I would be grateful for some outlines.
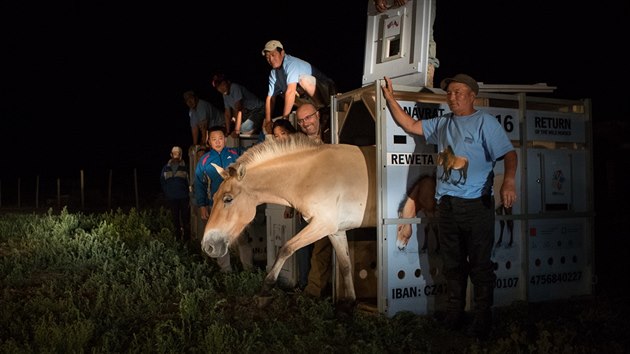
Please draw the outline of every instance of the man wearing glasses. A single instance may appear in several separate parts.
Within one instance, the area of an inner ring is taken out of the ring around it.
[[[308,282],[304,292],[307,295],[319,298],[321,297],[332,296],[332,285],[331,281],[332,271],[332,262],[333,248],[328,237],[324,237],[313,244],[310,270],[308,276]],[[321,143],[331,143],[330,127],[320,117],[320,113],[312,103],[304,103],[296,109],[296,121],[301,131],[312,139]]]
[[[314,105],[310,103],[305,103],[296,109],[296,121],[301,131],[312,139],[322,143],[331,143],[331,134],[329,125],[327,119],[322,118],[322,116]]]

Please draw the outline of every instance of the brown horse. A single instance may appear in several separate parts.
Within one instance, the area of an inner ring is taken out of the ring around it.
[[[255,216],[257,204],[269,203],[293,207],[302,214],[308,225],[296,235],[292,237],[281,247],[256,299],[259,307],[265,307],[271,300],[271,291],[275,286],[283,264],[295,251],[324,237],[328,236],[335,250],[345,293],[338,301],[342,303],[354,303],[356,297],[353,283],[346,231],[355,228],[376,226],[376,181],[375,146],[361,147],[343,144],[317,144],[302,134],[291,134],[290,138],[282,140],[269,139],[248,149],[236,162],[225,169],[215,166],[224,179],[214,196],[214,205],[205,228],[201,246],[208,255],[215,258],[225,255],[231,245]]]
[[[399,211],[399,218],[413,218],[421,211],[429,218],[428,222],[424,224],[424,232],[425,238],[421,250],[426,251],[428,247],[429,230],[433,231],[437,241],[436,252],[439,251],[439,245],[436,221],[431,219],[435,218],[437,205],[435,197],[436,180],[434,175],[423,175],[414,184],[408,193]],[[412,233],[412,229],[410,224],[400,224],[397,228],[397,247],[401,250],[405,250]]]
[[[458,184],[463,181],[464,183],[467,178],[467,171],[469,162],[467,158],[455,155],[450,144],[444,150],[438,153],[437,160],[437,164],[443,167],[443,172],[440,178],[443,181],[448,181],[451,177],[452,171],[456,169],[459,173],[459,179],[453,183]]]

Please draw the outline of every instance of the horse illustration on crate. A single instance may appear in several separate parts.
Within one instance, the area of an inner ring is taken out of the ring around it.
[[[399,218],[414,218],[419,212],[423,212],[428,219],[426,223],[424,221],[424,241],[420,251],[426,252],[428,248],[428,242],[430,235],[430,231],[433,231],[436,242],[435,252],[439,252],[439,244],[437,223],[435,222],[437,204],[435,198],[436,179],[434,175],[424,175],[417,180],[406,195],[405,199],[403,200],[399,209]],[[405,250],[412,233],[412,229],[411,224],[399,224],[397,228],[397,246],[399,250]]]

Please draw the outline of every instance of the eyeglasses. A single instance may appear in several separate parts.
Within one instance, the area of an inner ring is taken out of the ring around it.
[[[318,112],[316,111],[306,116],[302,119],[297,119],[297,123],[300,125],[304,123],[304,122],[308,120],[308,121],[312,120],[315,115]]]

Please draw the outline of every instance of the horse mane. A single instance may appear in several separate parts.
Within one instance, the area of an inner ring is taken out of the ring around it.
[[[306,151],[320,148],[323,144],[313,140],[304,134],[300,133],[295,133],[293,134],[289,134],[287,138],[283,139],[276,139],[274,138],[268,139],[249,148],[236,160],[236,164],[241,164],[250,167],[260,164],[262,164],[274,158],[291,153],[302,151]]]

